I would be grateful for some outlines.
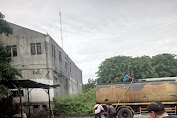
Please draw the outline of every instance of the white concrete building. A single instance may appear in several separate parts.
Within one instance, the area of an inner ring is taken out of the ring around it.
[[[21,72],[22,76],[23,77],[19,79],[27,79],[42,83],[54,85],[52,84],[60,84],[60,87],[56,89],[51,89],[50,91],[51,101],[54,96],[61,96],[75,94],[81,92],[82,92],[82,72],[75,64],[58,44],[53,40],[51,36],[47,34],[43,34],[30,29],[26,28],[10,23],[9,22],[9,26],[14,29],[13,30],[13,34],[8,36],[4,34],[0,35],[0,40],[7,49],[7,51],[12,58],[11,62],[12,66],[16,68]],[[34,108],[40,108],[42,103],[45,108],[47,104],[48,102],[48,97],[44,90],[40,89],[35,89],[31,91],[30,96],[30,101]],[[23,94],[23,102],[24,104],[27,100],[27,93],[24,89]],[[19,92],[15,91],[13,96],[18,98],[18,93]]]

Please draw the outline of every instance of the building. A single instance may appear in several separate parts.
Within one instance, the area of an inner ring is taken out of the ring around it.
[[[30,29],[26,28],[10,23],[9,22],[9,26],[13,29],[13,34],[8,36],[4,34],[0,35],[0,40],[7,49],[7,51],[12,58],[11,63],[12,66],[16,68],[21,72],[22,76],[23,77],[19,79],[27,79],[46,84],[60,84],[60,87],[56,89],[51,89],[50,91],[51,101],[54,96],[61,96],[75,94],[81,92],[82,92],[82,72],[69,57],[64,51],[52,38],[49,34],[43,34]],[[33,107],[37,109],[41,109],[42,107],[46,108],[46,106],[48,103],[48,97],[44,90],[39,89],[35,89],[30,92],[30,101],[32,106],[30,107]],[[24,105],[27,101],[27,91],[23,90],[22,92],[23,98]],[[14,99],[18,102],[18,92],[19,91],[15,90],[13,92],[13,96],[17,98]]]

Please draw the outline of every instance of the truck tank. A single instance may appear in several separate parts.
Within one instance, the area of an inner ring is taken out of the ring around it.
[[[110,99],[108,100],[112,103],[117,103],[119,100],[121,98],[120,102],[121,103],[125,103],[123,102],[130,103],[139,103],[159,101],[164,102],[177,102],[177,81],[155,81],[151,82],[134,82],[130,87],[128,90],[127,89],[130,83],[130,82],[125,83],[113,84],[109,84],[97,85],[96,92],[96,102],[104,104],[105,103],[105,99]],[[125,94],[122,98],[120,97],[125,93]],[[126,94],[125,92],[127,90]]]

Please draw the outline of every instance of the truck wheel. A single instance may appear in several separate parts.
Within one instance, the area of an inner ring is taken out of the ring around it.
[[[133,115],[131,110],[127,108],[121,108],[118,112],[118,118],[133,118]]]

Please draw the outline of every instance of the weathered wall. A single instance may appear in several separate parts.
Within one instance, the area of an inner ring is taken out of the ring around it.
[[[52,99],[54,96],[59,96],[71,94],[81,92],[82,90],[82,73],[81,71],[61,48],[56,43],[48,34],[46,35],[26,28],[13,24],[9,23],[10,27],[14,28],[13,29],[13,34],[8,36],[8,37],[4,35],[0,35],[0,41],[3,42],[4,46],[15,45],[17,46],[17,55],[16,57],[12,57],[11,64],[21,72],[22,76],[23,77],[19,79],[30,79],[39,82],[53,85],[54,84],[58,84],[62,85],[58,88],[53,90],[53,89],[50,90],[51,96]],[[43,102],[48,101],[48,97],[45,91],[41,89],[34,89],[30,94],[30,101],[33,102]],[[31,55],[31,49],[30,44],[33,43],[41,43],[41,50],[42,54]],[[52,53],[52,44],[55,48],[55,59]],[[58,51],[60,51],[62,55],[62,61],[59,61],[59,55]],[[67,64],[67,70],[65,67],[65,61]],[[24,103],[26,100],[24,95],[24,97]],[[71,70],[73,71],[70,71],[70,65],[71,66]],[[58,75],[63,75],[62,77]]]
[[[45,37],[46,37],[44,34],[25,28],[9,23],[9,26],[13,28],[13,35],[9,35],[7,38],[7,36],[3,34],[1,39],[0,39],[3,43],[4,46],[8,46],[15,45],[17,46],[17,55],[16,57],[12,57],[11,64],[21,72],[22,76],[23,77],[18,79],[31,79],[35,81],[40,80],[41,83],[52,84],[53,84],[52,77],[51,79],[52,73],[51,64],[50,60],[47,59],[46,53],[48,53],[48,50],[46,50],[47,43]],[[33,102],[48,101],[48,97],[45,91],[41,89],[34,89],[30,94],[30,101]],[[41,43],[41,50],[42,54],[31,55],[31,51],[30,46],[31,43]],[[27,93],[24,90],[25,94],[23,101],[24,102],[28,101],[25,98]],[[51,90],[51,98],[54,97],[54,93],[53,95]]]
[[[50,59],[52,60],[52,64],[53,74],[54,75],[53,78],[54,83],[60,84],[61,85],[60,88],[56,89],[54,89],[55,96],[59,96],[71,94],[75,94],[81,92],[82,92],[82,72],[69,57],[57,43],[49,36],[48,35],[49,39],[49,43],[50,47],[49,49],[50,53]],[[53,46],[55,50],[55,54],[56,55],[52,54],[52,46]],[[61,52],[61,61],[59,58],[59,52]],[[66,66],[65,64],[66,62]]]

